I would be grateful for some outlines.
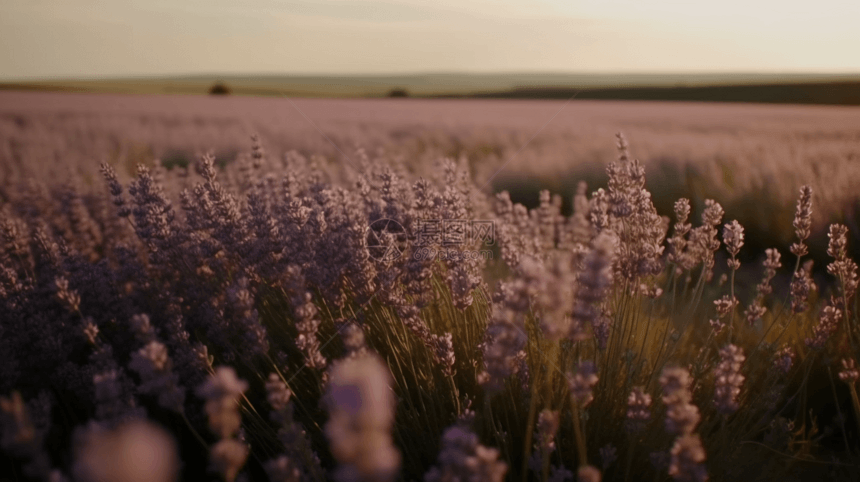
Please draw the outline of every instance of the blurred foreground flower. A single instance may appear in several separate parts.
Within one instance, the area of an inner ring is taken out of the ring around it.
[[[167,482],[176,480],[177,476],[178,460],[175,442],[168,432],[156,425],[145,421],[134,421],[123,425],[114,430],[107,430],[95,422],[76,435],[76,452],[73,470],[75,480],[87,482]]]
[[[480,444],[477,435],[464,427],[457,425],[447,428],[442,438],[442,448],[438,457],[438,466],[431,468],[424,478],[425,482],[448,482],[463,481],[486,482],[502,482],[507,471],[507,465],[498,459],[499,451],[493,448],[489,448]]]
[[[233,437],[239,430],[241,426],[241,415],[239,411],[240,396],[249,388],[247,382],[238,378],[234,370],[230,367],[218,367],[210,377],[198,390],[198,394],[207,400],[205,407],[212,432],[219,435],[222,439],[210,448],[210,460],[213,466],[224,478],[228,482],[235,480],[239,471],[245,463],[249,454],[249,447]]]
[[[391,481],[397,476],[400,464],[400,454],[392,443],[390,433],[394,420],[395,401],[390,387],[391,377],[385,365],[376,355],[369,354],[345,360],[333,366],[326,401],[331,417],[325,427],[331,451],[340,464],[335,474],[335,479],[341,482],[374,481]]]

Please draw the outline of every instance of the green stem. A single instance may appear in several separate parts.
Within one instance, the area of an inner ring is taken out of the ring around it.
[[[575,400],[572,401],[573,407],[572,414],[573,416],[574,428],[576,440],[579,459],[579,466],[581,467],[587,465],[587,455],[584,435],[582,429],[579,412],[580,408]]]
[[[530,405],[527,426],[526,435],[523,452],[524,456],[523,461],[523,465],[521,478],[522,482],[526,482],[528,475],[528,462],[531,452],[532,441],[537,405],[537,389],[539,382],[540,370],[535,370],[532,381]]]

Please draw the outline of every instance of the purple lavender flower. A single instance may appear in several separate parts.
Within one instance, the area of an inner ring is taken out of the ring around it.
[[[792,367],[795,356],[793,349],[789,346],[785,345],[774,355],[774,367],[784,375],[788,374]]]
[[[695,434],[686,434],[677,438],[671,450],[671,457],[669,467],[669,474],[675,481],[692,482],[704,482],[708,480],[708,476],[704,462],[706,458],[705,452],[702,446],[699,436]]]
[[[857,367],[854,358],[844,359],[844,357],[841,361],[843,368],[843,370],[839,372],[839,376],[840,380],[850,384],[854,384],[860,376],[860,371]]]
[[[674,435],[691,434],[700,421],[700,415],[697,407],[691,403],[692,395],[690,388],[693,381],[687,370],[679,367],[665,367],[660,377],[660,382],[663,388],[663,401],[668,407],[666,418],[666,431]]]
[[[650,395],[644,391],[644,387],[634,387],[628,397],[628,408],[626,414],[625,429],[630,433],[637,433],[642,431],[650,420],[651,416],[650,407],[652,399]]]
[[[825,345],[827,341],[838,328],[838,323],[842,315],[842,311],[834,306],[827,306],[821,311],[819,322],[813,330],[813,337],[805,339],[805,343],[808,347],[821,350]]]
[[[457,424],[447,428],[442,438],[442,448],[438,457],[438,465],[430,469],[424,476],[424,482],[441,482],[459,480],[466,480],[478,482],[501,482],[504,478],[508,468],[506,464],[498,459],[498,450],[481,445],[476,434]]]
[[[596,367],[592,361],[586,361],[579,364],[575,373],[568,374],[568,384],[571,394],[572,399],[581,407],[586,407],[593,399],[593,395],[592,391],[598,380]]]
[[[369,354],[362,357],[346,359],[333,365],[326,395],[326,404],[329,409],[330,417],[325,429],[332,453],[340,464],[335,475],[335,480],[346,481],[351,480],[390,481],[396,478],[400,464],[400,454],[391,442],[390,433],[394,420],[395,401],[390,387],[391,378],[387,368],[376,355]]]
[[[734,345],[730,344],[720,349],[720,363],[716,368],[714,372],[715,376],[715,389],[714,402],[718,412],[724,415],[728,415],[735,412],[738,408],[737,396],[739,395],[742,384],[745,378],[740,373],[741,368],[745,359],[742,349]]]

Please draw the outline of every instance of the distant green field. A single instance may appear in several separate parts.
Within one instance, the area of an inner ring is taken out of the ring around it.
[[[220,76],[216,75],[177,77],[75,80],[71,79],[38,80],[22,82],[0,83],[0,89],[81,92],[150,94],[208,94],[215,85],[225,85],[231,95],[256,96],[326,97],[383,97],[403,94],[413,97],[559,98],[568,98],[574,95],[582,99],[669,100],[860,105],[860,75],[794,74],[529,74],[473,74],[440,73],[436,74],[357,76]]]

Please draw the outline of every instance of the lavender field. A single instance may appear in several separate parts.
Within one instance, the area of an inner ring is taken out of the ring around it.
[[[0,92],[0,454],[0,480],[65,481],[416,481],[859,480],[860,476],[860,324],[856,294],[860,228],[860,108],[602,101],[225,98]]]

